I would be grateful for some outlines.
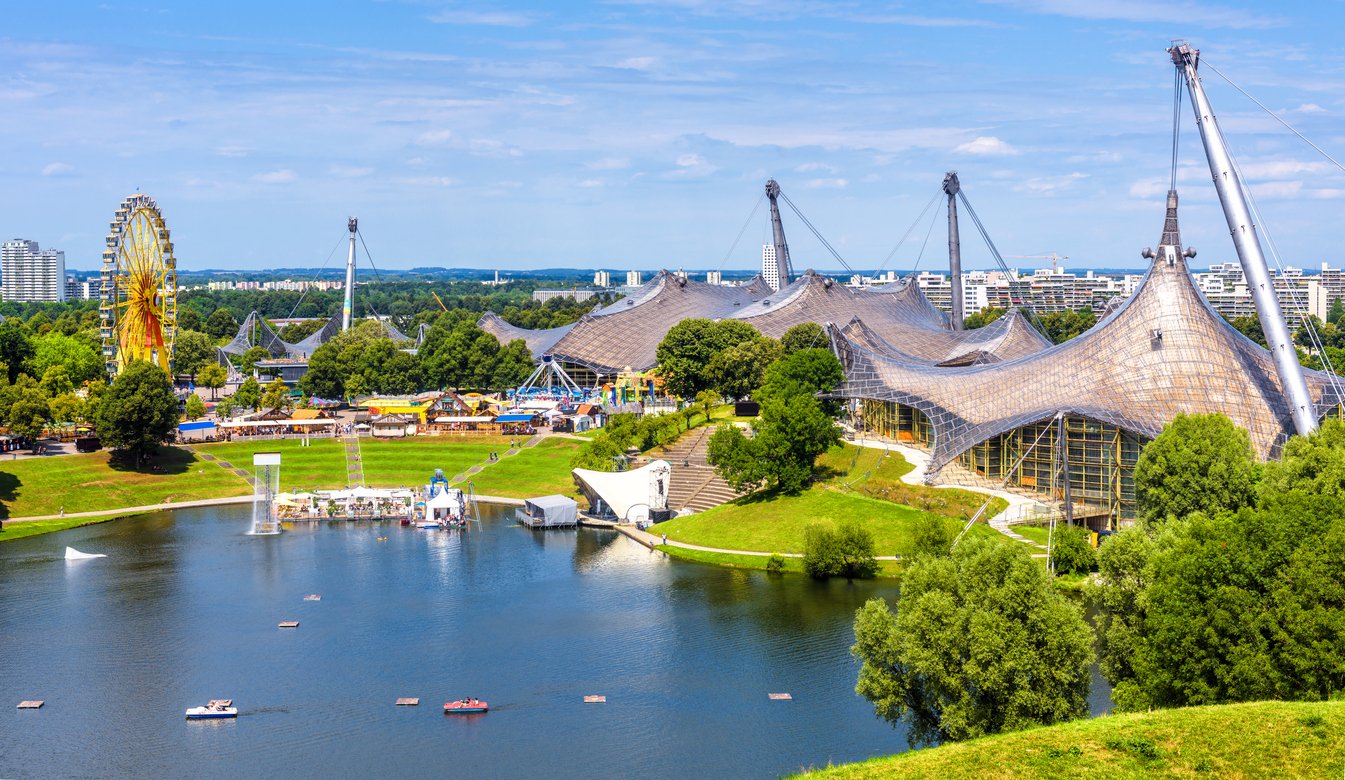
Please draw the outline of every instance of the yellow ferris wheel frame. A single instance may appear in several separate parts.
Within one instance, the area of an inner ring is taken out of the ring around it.
[[[121,202],[112,220],[103,255],[100,302],[100,331],[104,364],[110,377],[114,377],[132,361],[145,361],[154,363],[171,375],[177,327],[177,292],[176,265],[169,233],[161,212],[153,199],[138,192]]]

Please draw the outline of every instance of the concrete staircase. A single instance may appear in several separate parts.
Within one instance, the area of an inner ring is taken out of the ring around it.
[[[651,458],[666,459],[672,466],[669,489],[669,507],[676,510],[688,509],[702,511],[732,501],[741,495],[724,482],[707,463],[708,440],[713,432],[712,426],[703,426],[684,435],[671,445],[651,454]]]
[[[364,485],[364,480],[358,436],[351,435],[344,438],[343,442],[345,450],[347,470],[347,483],[352,486]]]

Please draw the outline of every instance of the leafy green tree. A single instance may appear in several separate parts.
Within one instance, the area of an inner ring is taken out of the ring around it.
[[[241,325],[228,309],[219,308],[210,315],[205,322],[204,329],[207,334],[216,339],[231,339],[236,335]]]
[[[49,407],[52,420],[59,423],[70,423],[85,419],[87,411],[87,406],[85,401],[72,393],[67,393],[52,398]]]
[[[297,343],[319,331],[326,325],[328,320],[319,317],[288,324],[278,331],[278,335],[285,341],[291,343]]]
[[[1057,574],[1089,573],[1096,567],[1097,561],[1095,552],[1088,540],[1088,531],[1082,527],[1061,524],[1055,529],[1051,542],[1051,551],[1052,563]]]
[[[179,332],[186,331],[202,331],[205,325],[205,321],[197,310],[191,307],[184,306],[178,308],[177,317],[177,325]]]
[[[1340,298],[1336,298],[1332,300],[1327,316],[1327,322],[1334,325],[1339,325],[1343,316],[1345,316],[1345,302]]]
[[[9,408],[7,419],[7,424],[11,432],[34,441],[39,437],[51,419],[51,413],[47,394],[39,387],[28,387],[21,390]]]
[[[198,419],[206,415],[207,411],[204,401],[197,394],[192,394],[186,401],[184,412],[187,419],[192,420]]]
[[[848,580],[870,578],[876,574],[878,566],[874,551],[875,546],[872,532],[865,528],[856,521],[844,520],[834,529],[825,524],[817,523],[810,525],[805,532],[805,548],[802,566],[808,574],[816,579],[826,579],[832,577],[844,577]]]
[[[355,374],[346,379],[343,390],[346,398],[352,401],[356,399],[370,395],[371,390],[363,374]]]
[[[617,459],[623,454],[622,449],[609,437],[600,434],[582,447],[571,459],[570,467],[598,471],[610,472],[616,470]]]
[[[781,343],[763,336],[758,336],[716,353],[705,367],[705,378],[710,382],[713,389],[721,395],[735,400],[747,397],[762,384],[766,371],[781,355]]]
[[[1136,464],[1134,475],[1137,504],[1143,516],[1152,520],[1184,516],[1198,510],[1212,515],[1224,510],[1233,511],[1254,502],[1260,469],[1250,445],[1249,435],[1220,413],[1187,415],[1181,413],[1151,442],[1144,447]]]
[[[1264,332],[1258,317],[1253,315],[1236,317],[1228,320],[1231,325],[1242,334],[1262,347],[1267,347]]]
[[[1053,343],[1060,344],[1071,339],[1093,327],[1097,321],[1097,317],[1089,306],[1079,310],[1070,310],[1046,313],[1038,316],[1039,320],[1044,328],[1047,336]]]
[[[233,416],[238,407],[236,403],[232,397],[227,397],[216,403],[216,414],[221,419],[227,419]]]
[[[933,557],[946,557],[950,555],[954,536],[941,516],[928,512],[923,512],[916,518],[912,528],[912,542],[910,554],[912,558]]]
[[[173,368],[176,373],[194,375],[205,365],[216,362],[216,348],[207,334],[192,330],[179,329],[174,345]]]
[[[138,360],[124,367],[109,387],[99,406],[96,424],[99,439],[104,445],[125,452],[137,466],[156,450],[164,440],[171,436],[178,422],[178,408],[169,377],[156,365]]]
[[[704,390],[696,394],[695,398],[697,406],[701,409],[707,423],[711,421],[711,415],[714,407],[720,403],[721,396],[712,390]]]
[[[33,351],[26,364],[26,370],[35,377],[42,377],[52,366],[61,366],[75,386],[102,378],[106,373],[98,346],[92,337],[84,334],[68,335],[54,331],[33,341]]]
[[[972,313],[964,318],[963,328],[968,330],[981,328],[995,321],[1007,313],[1007,309],[994,307],[989,307],[980,311]]]
[[[1114,685],[1113,700],[1123,709],[1136,709],[1143,702],[1135,688],[1135,672],[1133,664],[1143,625],[1144,612],[1141,599],[1149,580],[1147,572],[1154,547],[1152,538],[1145,527],[1137,525],[1119,531],[1098,549],[1098,584],[1087,591],[1088,600],[1097,607],[1097,643],[1101,670],[1105,678]]]
[[[1093,639],[1080,609],[1055,590],[1048,573],[1018,546],[969,539],[958,546],[951,558],[921,558],[906,572],[894,613],[883,599],[870,599],[856,616],[853,654],[863,662],[855,690],[873,703],[876,714],[894,724],[904,719],[909,721],[908,741],[913,744],[971,739],[983,735],[1066,721],[1086,715]]]
[[[783,354],[787,356],[805,349],[827,349],[829,345],[829,339],[821,326],[812,322],[804,322],[789,328],[781,337],[780,342]]]
[[[70,376],[64,365],[50,365],[42,375],[40,386],[45,394],[50,397],[72,392],[75,388]]]
[[[671,327],[656,349],[659,373],[668,392],[680,398],[694,398],[699,391],[711,388],[713,383],[706,372],[711,360],[718,353],[752,339],[760,337],[760,333],[750,325],[742,321],[729,319],[718,322],[699,318],[688,318]]]
[[[502,347],[496,357],[492,372],[492,379],[485,389],[500,390],[518,387],[531,374],[535,367],[532,354],[523,340],[516,339]]]
[[[257,362],[267,360],[272,357],[270,351],[264,347],[258,346],[254,346],[245,351],[240,359],[240,370],[245,374],[253,374],[256,370],[256,366]]]
[[[26,363],[34,355],[34,345],[22,325],[16,323],[12,318],[0,325],[0,361],[6,365],[8,370],[8,382],[13,383],[22,371]]]
[[[801,393],[794,395],[771,395],[763,400],[760,416],[752,425],[754,436],[749,440],[734,426],[721,426],[709,439],[707,461],[726,482],[739,491],[768,487],[789,494],[801,492],[810,483],[816,457],[840,441],[840,430],[815,397]]]
[[[765,396],[773,395],[784,396],[799,394],[813,395],[835,389],[844,379],[843,367],[832,352],[828,349],[804,349],[785,356],[771,365],[765,373],[760,390],[756,395],[758,401],[763,401]],[[832,408],[829,401],[827,408]]]
[[[259,383],[255,377],[248,377],[239,387],[232,396],[235,407],[247,410],[256,410],[260,405],[262,391]]]
[[[212,400],[217,399],[217,390],[225,386],[227,379],[227,370],[221,365],[215,362],[204,364],[197,372],[195,378],[196,384],[211,390]]]
[[[281,408],[285,405],[288,398],[289,389],[283,380],[277,379],[267,384],[262,392],[260,403],[260,408],[267,409],[276,409]]]
[[[718,426],[708,441],[707,462],[716,468],[717,474],[737,492],[751,492],[761,487],[768,477],[768,464],[763,463],[752,440],[748,439],[735,424],[723,424]]]

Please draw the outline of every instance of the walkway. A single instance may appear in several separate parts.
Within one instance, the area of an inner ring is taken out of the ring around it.
[[[785,558],[802,558],[804,554],[796,553],[779,553],[718,548],[696,545],[669,539],[665,546],[705,552],[752,556],[768,557],[772,555],[778,555]],[[613,526],[618,532],[651,549],[655,549],[664,544],[661,537],[654,535],[630,525],[618,524]],[[900,560],[900,556],[874,556],[877,561],[891,561]]]
[[[126,514],[138,514],[156,511],[249,503],[253,501],[253,494],[247,495],[176,502],[92,511],[22,517],[4,519],[5,524],[44,520],[52,520]]]
[[[990,527],[1010,538],[1038,549],[1047,549],[1042,545],[1028,539],[1010,529],[1010,522],[1021,522],[1030,515],[1050,511],[1050,506],[1042,501],[1005,490],[950,482],[926,485],[925,480],[930,458],[927,452],[901,443],[863,438],[849,442],[857,446],[873,448],[898,453],[915,468],[900,478],[907,484],[943,488],[956,488],[1004,499],[1008,504],[1004,510],[986,521]]]
[[[345,449],[347,472],[347,485],[364,485],[364,478],[362,468],[362,460],[358,436],[352,433],[342,438]]]
[[[489,466],[499,462],[505,458],[518,454],[522,449],[534,447],[549,434],[538,432],[520,444],[515,440],[511,442],[512,446],[508,449],[495,460],[487,460],[481,463],[473,465],[464,472],[455,475],[449,480],[450,484],[456,484],[466,480],[472,475],[479,473]]]

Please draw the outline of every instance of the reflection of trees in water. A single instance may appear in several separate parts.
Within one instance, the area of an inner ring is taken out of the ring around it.
[[[894,582],[857,581],[852,583],[837,579],[821,582],[797,575],[771,575],[755,570],[720,568],[688,563],[674,566],[669,590],[677,600],[702,601],[709,609],[710,618],[716,622],[739,622],[745,617],[752,620],[765,634],[807,632],[833,627],[838,619],[849,621],[867,599],[877,596],[895,600],[898,590]]]

